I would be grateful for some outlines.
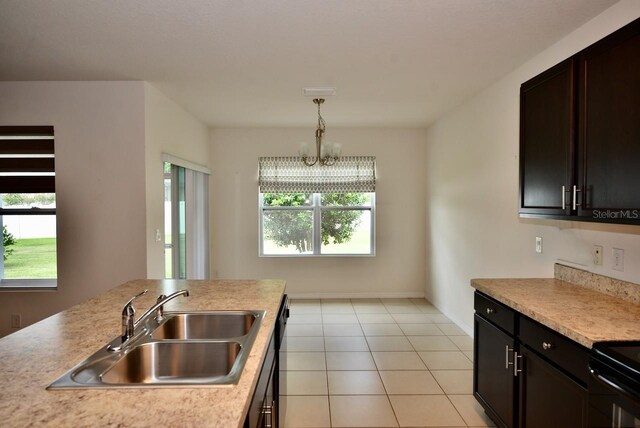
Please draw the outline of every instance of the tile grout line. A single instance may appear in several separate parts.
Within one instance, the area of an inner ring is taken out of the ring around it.
[[[349,300],[351,306],[355,313],[358,325],[368,349],[368,352],[372,357],[378,378],[382,384],[387,400],[395,417],[396,422],[400,427],[400,422],[393,406],[390,400],[390,395],[384,382],[381,375],[381,370],[374,358],[372,352],[371,347],[368,340],[369,336],[364,333],[363,325],[358,314],[353,306],[352,300]],[[327,382],[327,396],[329,408],[329,420],[330,426],[333,426],[333,422],[331,416],[331,403],[330,399],[331,395],[329,390],[328,365],[327,351],[325,338],[329,336],[325,335],[324,311],[322,309],[322,300],[320,300],[320,313],[323,351],[325,359],[325,370]],[[418,396],[425,395],[444,395],[447,397],[447,401],[453,406],[456,413],[461,419],[465,426],[469,426],[462,416],[462,415],[451,399],[449,394],[444,391],[444,389],[438,380],[432,375],[436,383],[442,390],[443,394],[398,394],[401,395],[414,395]],[[452,340],[452,336],[465,336],[461,335],[449,335],[433,322],[429,324],[433,324],[436,325],[436,329],[444,334],[441,335],[417,335],[419,336],[444,336],[452,342],[458,350],[453,352],[459,352],[463,354],[467,360],[472,361],[459,346]],[[396,336],[404,337],[410,344],[413,351],[409,351],[416,353],[425,367],[427,372],[431,374],[431,371],[418,352],[416,348],[409,338],[405,331],[400,328],[402,333],[401,335],[393,335]],[[387,312],[393,320],[393,324],[399,326],[398,320],[390,312]],[[377,394],[335,394],[344,396],[357,395],[379,395]],[[411,302],[415,309],[421,310],[415,303]],[[453,351],[439,350],[442,352],[451,352]],[[463,393],[461,394],[452,394],[455,395],[469,395]],[[383,305],[387,311],[386,305]],[[394,352],[392,349],[388,352]],[[350,372],[355,370],[346,370]],[[379,337],[385,337],[385,335]]]
[[[324,331],[325,325],[323,321],[322,325],[323,341],[323,346],[325,358],[325,371],[326,377],[327,395],[327,399],[329,415],[329,427],[333,427],[333,422],[331,408],[331,401],[330,396],[331,398],[329,387],[329,377],[328,362],[326,346],[326,337]],[[321,316],[321,320],[324,321],[322,307],[322,303],[320,307]]]

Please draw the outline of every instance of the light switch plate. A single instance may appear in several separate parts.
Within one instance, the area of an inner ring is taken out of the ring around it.
[[[543,238],[541,237],[536,237],[535,245],[535,249],[536,253],[542,253],[543,251]]]
[[[622,271],[624,270],[624,249],[614,248],[612,250],[613,260],[613,264],[612,268],[615,270]]]

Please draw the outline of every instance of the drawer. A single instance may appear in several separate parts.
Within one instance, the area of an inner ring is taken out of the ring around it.
[[[477,314],[488,320],[512,335],[515,335],[515,319],[516,321],[515,311],[501,303],[477,291],[476,290],[474,300],[474,307]]]
[[[528,347],[556,365],[563,370],[584,384],[587,384],[588,378],[588,369],[589,351],[580,345],[566,337],[528,318],[521,316],[520,320],[519,335],[520,341]]]

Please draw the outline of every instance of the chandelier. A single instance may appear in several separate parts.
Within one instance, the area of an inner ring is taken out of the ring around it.
[[[309,156],[310,149],[308,143],[301,143],[299,151],[300,156],[305,165],[312,166],[319,162],[320,165],[325,166],[329,166],[334,165],[339,158],[341,153],[341,145],[339,144],[325,141],[323,145],[323,137],[326,131],[326,121],[321,117],[320,106],[326,101],[322,98],[314,98],[313,101],[317,106],[318,112],[318,121],[315,133],[316,149],[316,154],[314,158]]]

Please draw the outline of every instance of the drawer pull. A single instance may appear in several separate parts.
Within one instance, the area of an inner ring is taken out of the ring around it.
[[[517,377],[518,375],[518,373],[522,372],[522,368],[518,368],[518,361],[519,357],[521,360],[523,357],[522,355],[518,355],[518,353],[516,352],[514,352],[514,363],[513,361],[514,369],[514,376]]]
[[[265,422],[264,427],[267,428],[275,428],[273,427],[274,421],[274,410],[275,404],[273,401],[272,404],[268,406],[263,406],[261,410],[261,412],[265,418]]]
[[[496,310],[493,308],[486,308],[486,313],[488,314],[492,314],[496,313]]]
[[[509,369],[509,366],[514,364],[511,362],[509,360],[509,353],[514,351],[514,349],[509,347],[507,344],[505,347],[505,369]]]
[[[555,345],[553,343],[547,342],[546,341],[542,343],[542,346],[543,350],[550,350],[555,348]]]

